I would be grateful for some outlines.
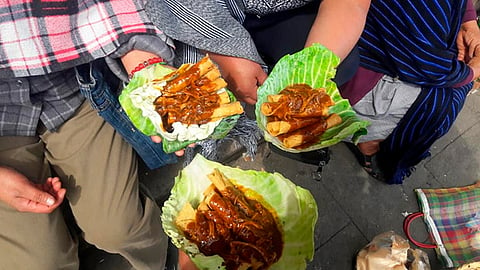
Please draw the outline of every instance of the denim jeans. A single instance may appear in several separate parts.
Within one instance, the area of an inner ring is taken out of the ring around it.
[[[105,121],[109,123],[134,149],[148,168],[153,170],[165,165],[177,162],[177,157],[173,154],[168,154],[163,151],[161,143],[154,143],[149,136],[142,133],[134,126],[121,106],[116,95],[99,68],[94,64],[86,64],[76,68],[76,73],[77,79],[81,93],[89,100],[91,105]]]

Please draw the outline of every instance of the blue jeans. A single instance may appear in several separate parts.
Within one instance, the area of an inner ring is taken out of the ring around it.
[[[136,128],[132,123],[118,101],[118,97],[110,86],[100,68],[97,68],[95,64],[88,64],[76,68],[76,73],[77,79],[81,93],[89,100],[91,105],[105,121],[109,123],[134,149],[149,169],[154,169],[177,162],[177,157],[173,154],[168,154],[163,151],[161,143],[154,143],[149,136],[145,135]]]

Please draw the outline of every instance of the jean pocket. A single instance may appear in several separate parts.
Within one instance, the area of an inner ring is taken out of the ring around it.
[[[91,105],[96,111],[101,112],[108,109],[114,102],[115,97],[100,71],[97,70],[90,64],[84,65],[75,69],[80,92],[84,95]]]

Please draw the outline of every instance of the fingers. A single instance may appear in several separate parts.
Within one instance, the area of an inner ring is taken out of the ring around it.
[[[261,72],[257,77],[257,81],[258,81],[257,85],[259,86],[263,85],[263,84],[267,78],[268,77],[267,73],[263,72]]]
[[[178,156],[183,156],[185,152],[183,149],[181,150],[175,151],[175,155]]]
[[[160,136],[150,136],[151,140],[155,143],[161,143],[162,140]]]
[[[256,103],[257,99],[255,98],[248,97],[244,97],[243,100],[244,102],[248,104],[253,105]]]
[[[183,149],[181,150],[175,151],[175,154],[180,157],[181,155],[182,157],[185,153],[185,150]],[[187,147],[191,148],[196,146],[196,144],[194,143],[192,143],[187,146]]]
[[[42,213],[50,213],[54,211],[63,201],[66,193],[65,189],[61,187],[61,183],[59,177],[49,177],[44,184],[32,185],[26,185],[19,194],[17,194],[10,204],[14,207],[19,211],[23,212]]]

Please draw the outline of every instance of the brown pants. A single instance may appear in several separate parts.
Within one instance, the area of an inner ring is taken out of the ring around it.
[[[10,166],[21,172],[33,181],[44,181],[50,174],[51,167],[60,178],[67,191],[67,197],[76,220],[83,232],[85,240],[108,252],[122,254],[136,269],[163,269],[166,257],[167,239],[161,227],[160,210],[155,203],[139,194],[136,157],[131,147],[107,124],[85,102],[73,117],[56,132],[47,131],[38,137],[0,137],[0,165]],[[39,270],[78,269],[78,261],[77,246],[66,225],[59,209],[50,214],[21,213],[0,201],[0,270],[34,269]]]

